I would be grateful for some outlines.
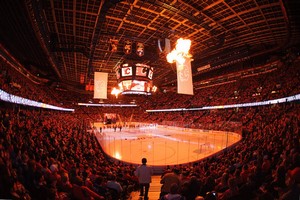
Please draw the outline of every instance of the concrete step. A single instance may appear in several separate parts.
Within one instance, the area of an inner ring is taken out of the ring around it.
[[[161,188],[160,179],[161,181],[161,176],[159,175],[156,175],[152,176],[152,183],[150,185],[149,192],[148,194],[149,200],[158,200],[159,198]],[[139,191],[133,191],[129,199],[127,200],[143,200],[143,198],[140,198],[139,193]]]

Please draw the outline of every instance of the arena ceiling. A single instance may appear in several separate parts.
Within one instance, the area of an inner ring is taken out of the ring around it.
[[[19,1],[4,0],[0,2],[1,22],[1,44],[6,48],[28,69],[34,74],[47,78],[54,82],[66,83],[81,89],[89,82],[93,81],[93,71],[109,72],[108,89],[117,86],[115,67],[125,62],[137,62],[147,64],[154,67],[153,82],[160,88],[176,85],[176,73],[175,66],[166,62],[166,54],[158,49],[158,39],[163,47],[165,38],[169,38],[173,46],[178,38],[187,38],[192,41],[191,52],[194,60],[192,66],[194,79],[201,75],[196,69],[210,63],[211,68],[230,67],[230,63],[239,62],[249,58],[279,50],[299,42],[299,12],[296,0],[291,1],[275,0],[105,0],[23,0]],[[143,43],[145,47],[143,56],[138,56],[135,51],[135,46],[137,42]],[[125,54],[124,47],[127,40],[132,41],[132,50],[131,54]],[[111,43],[117,40],[117,51],[111,51]]]

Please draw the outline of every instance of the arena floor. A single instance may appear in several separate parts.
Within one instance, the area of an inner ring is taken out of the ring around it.
[[[146,126],[142,126],[138,128],[124,128],[115,130],[113,129],[103,129],[101,134],[98,126],[94,125],[99,131],[96,135],[99,142],[106,153],[112,157],[125,162],[136,164],[141,164],[141,158],[146,157],[148,161],[148,165],[156,166],[173,165],[183,164],[195,161],[211,155],[225,148],[230,146],[240,140],[241,138],[240,134],[230,132],[187,129],[171,127],[153,126],[155,125]]]

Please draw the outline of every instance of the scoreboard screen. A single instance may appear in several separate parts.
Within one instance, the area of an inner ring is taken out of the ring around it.
[[[143,64],[138,63],[134,64],[124,64],[120,66],[116,69],[116,74],[118,82],[119,89],[122,91],[122,94],[143,94],[150,95],[151,93],[152,83],[153,71],[153,67]]]

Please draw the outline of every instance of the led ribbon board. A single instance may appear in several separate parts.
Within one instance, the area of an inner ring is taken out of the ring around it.
[[[74,110],[75,109],[61,108],[63,107],[54,106],[52,105],[39,102],[24,98],[10,94],[0,89],[0,100],[12,103],[24,105],[29,106],[38,107],[43,108],[56,110],[65,111],[73,112]]]
[[[145,111],[148,112],[169,112],[188,111],[194,111],[205,110],[222,109],[237,108],[246,107],[263,106],[275,104],[282,103],[290,102],[300,100],[300,94],[282,98],[271,100],[266,101],[249,103],[237,104],[226,105],[212,106],[207,106],[196,108],[181,108],[165,109],[147,110]]]

